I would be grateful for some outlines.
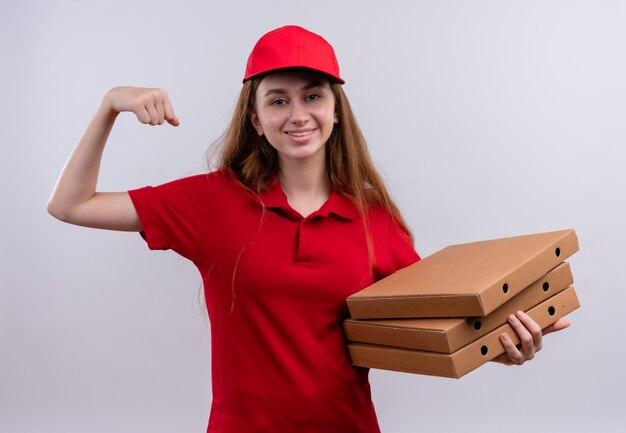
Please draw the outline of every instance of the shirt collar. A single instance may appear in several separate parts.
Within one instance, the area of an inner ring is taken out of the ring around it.
[[[309,217],[319,216],[328,217],[331,212],[345,219],[350,220],[354,219],[356,215],[356,208],[351,198],[343,195],[333,189],[329,198],[320,209],[308,216]],[[289,205],[287,198],[276,175],[269,179],[267,188],[259,193],[260,198],[267,208],[281,209],[290,215],[298,215],[296,211]]]

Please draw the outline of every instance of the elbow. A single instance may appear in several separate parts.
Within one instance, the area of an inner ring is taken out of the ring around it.
[[[68,222],[67,213],[63,211],[63,209],[58,206],[54,201],[50,200],[47,203],[47,207],[46,209],[49,214],[55,218],[63,222]]]

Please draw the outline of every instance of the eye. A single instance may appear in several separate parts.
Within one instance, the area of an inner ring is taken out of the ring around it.
[[[277,106],[286,104],[288,102],[285,99],[281,98],[277,99],[276,99],[271,102],[271,105],[277,105]]]
[[[321,96],[318,94],[311,94],[309,95],[308,95],[304,98],[308,101],[313,101],[319,99]]]

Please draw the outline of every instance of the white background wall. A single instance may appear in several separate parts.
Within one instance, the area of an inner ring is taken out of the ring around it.
[[[458,380],[372,370],[373,394],[383,432],[454,431],[617,431],[626,421],[623,408],[624,310],[626,303],[624,273],[626,162],[626,1],[314,1],[203,2],[181,1],[2,1],[0,12],[0,147],[0,432],[200,432],[205,430],[211,401],[209,324],[197,299],[200,278],[192,264],[170,252],[150,252],[137,234],[93,230],[64,224],[47,215],[45,206],[61,168],[95,112],[105,91],[119,84],[166,88],[181,122],[180,128],[144,126],[128,113],[119,116],[104,154],[98,191],[116,191],[157,184],[202,170],[204,150],[223,130],[230,115],[250,49],[262,33],[285,24],[299,24],[325,36],[335,46],[349,96],[380,169],[415,233],[417,249],[424,257],[449,244],[575,227],[582,249],[570,260],[582,308],[569,316],[575,325],[559,334],[548,336],[536,359],[520,368],[489,364]]]

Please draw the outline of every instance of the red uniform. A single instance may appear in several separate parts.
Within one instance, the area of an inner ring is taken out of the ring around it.
[[[348,316],[346,297],[396,270],[420,260],[407,235],[396,225],[388,211],[371,209],[370,229],[374,240],[376,259],[374,278],[369,274],[366,241],[361,218],[352,200],[333,191],[329,199],[319,210],[304,218],[289,205],[279,182],[273,177],[269,189],[259,195],[267,209],[260,205],[258,196],[243,188],[229,169],[221,169],[212,173],[192,176],[160,185],[128,191],[136,209],[144,230],[141,234],[151,249],[172,249],[192,261],[200,271],[204,283],[207,308],[211,323],[212,382],[213,398],[207,433],[312,432],[372,433],[380,431],[371,398],[367,369],[351,365],[340,323]]]

